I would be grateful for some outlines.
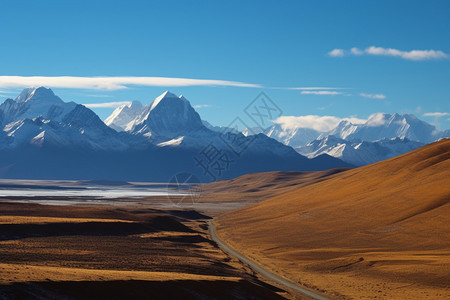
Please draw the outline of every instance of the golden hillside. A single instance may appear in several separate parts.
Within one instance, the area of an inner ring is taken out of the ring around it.
[[[292,280],[300,281],[306,286],[322,288],[331,297],[355,297],[370,296],[402,298],[409,296],[416,298],[426,297],[445,298],[450,297],[450,138],[426,146],[410,153],[379,163],[343,172],[323,181],[298,188],[255,205],[221,215],[216,221],[219,236],[240,251]]]

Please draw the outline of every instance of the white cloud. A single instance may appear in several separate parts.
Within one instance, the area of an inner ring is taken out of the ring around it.
[[[342,118],[331,116],[305,115],[307,116],[282,116],[273,121],[275,123],[281,125],[283,129],[305,128],[309,128],[321,132],[325,132],[330,130],[336,127],[341,121],[346,120],[356,124],[366,123],[366,120],[354,117],[346,118]]]
[[[306,90],[304,91],[313,90],[330,90],[347,89],[345,88],[327,87],[288,87],[286,88],[277,88],[275,89],[292,90],[299,90],[301,91]]]
[[[363,55],[364,53],[365,52],[359,49],[360,48],[353,47],[352,49],[351,47],[350,53],[354,55]]]
[[[339,56],[349,55],[347,54],[359,56],[362,55],[384,56],[388,56],[399,57],[403,59],[416,61],[436,59],[445,59],[449,57],[449,55],[440,50],[432,50],[434,49],[426,50],[416,50],[404,51],[392,48],[387,48],[381,47],[371,46],[363,50],[356,47],[351,48],[350,51],[348,51],[341,49],[334,49],[327,54],[334,57]]]
[[[443,52],[439,50],[420,50],[402,51],[397,49],[378,47],[371,46],[364,51],[370,55],[396,56],[400,57],[404,59],[419,61],[420,60],[437,59],[448,58],[448,55]]]
[[[334,49],[329,52],[328,53],[329,56],[334,57],[341,57],[345,55],[344,50],[342,49]]]
[[[423,116],[431,117],[435,117],[438,118],[446,116],[450,116],[450,113],[444,112],[432,112],[428,113],[424,113]]]
[[[109,95],[95,94],[89,94],[85,95],[82,95],[87,97],[102,98],[110,98],[113,96]]]
[[[195,109],[202,108],[211,108],[212,106],[213,105],[205,104],[201,104],[197,105],[193,105],[193,108],[197,108]]]
[[[259,84],[254,84],[241,82],[220,80],[200,79],[161,77],[87,77],[65,76],[0,76],[0,88],[23,88],[43,86],[53,88],[85,89],[96,90],[105,90],[110,91],[126,89],[132,86],[178,87],[195,86],[210,86],[260,88],[268,88],[286,90],[318,90],[341,89],[333,87],[265,87]],[[0,91],[4,94],[13,93],[4,91]]]
[[[372,94],[364,93],[360,93],[359,95],[366,98],[377,99],[386,99],[386,96],[382,94]]]
[[[320,95],[337,95],[342,94],[342,93],[335,91],[312,91],[304,90],[300,93],[303,94]]]
[[[131,104],[131,101],[117,101],[119,102],[114,102],[96,103],[92,103],[82,104],[85,106],[89,108],[116,108],[122,105],[127,105]]]
[[[116,90],[125,89],[131,86],[152,86],[173,87],[196,86],[229,86],[238,87],[263,88],[258,84],[253,84],[240,82],[219,80],[161,77],[85,77],[63,76],[50,77],[44,76],[0,76],[0,88],[9,88],[30,87],[45,86],[55,88],[70,88],[81,89],[104,90]]]

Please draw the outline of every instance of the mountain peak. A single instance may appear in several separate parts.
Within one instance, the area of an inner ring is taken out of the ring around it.
[[[62,102],[62,100],[54,94],[52,90],[48,88],[42,87],[35,87],[31,88],[28,88],[24,89],[21,93],[15,100],[16,102],[23,103],[30,101],[32,99],[56,99]]]
[[[370,115],[366,123],[367,126],[372,127],[380,126],[385,124],[387,119],[388,119],[392,116],[391,115],[384,113],[375,113],[371,115]]]
[[[130,108],[134,108],[138,109],[142,108],[143,105],[142,104],[140,101],[135,100],[133,101],[128,105]]]
[[[161,103],[165,100],[168,99],[180,99],[179,97],[167,90],[159,96],[152,102],[150,110],[152,110]]]
[[[181,96],[179,97],[168,91],[166,91],[155,99],[151,104],[150,107],[145,108],[144,112],[139,116],[133,124],[132,132],[142,132],[147,131],[159,136],[163,136],[172,138],[203,129],[205,129],[198,114],[192,107],[187,99]]]

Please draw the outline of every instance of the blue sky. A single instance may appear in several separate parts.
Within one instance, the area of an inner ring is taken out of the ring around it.
[[[110,1],[39,1],[1,0],[0,7],[2,26],[0,33],[0,76],[19,76],[15,77],[0,77],[0,101],[16,96],[23,86],[31,85],[29,76],[43,76],[44,85],[50,87],[66,101],[70,100],[85,104],[118,102],[136,100],[147,103],[167,89],[188,98],[203,118],[217,125],[226,125],[237,116],[242,116],[244,108],[263,90],[282,110],[285,116],[310,115],[365,118],[376,112],[397,113],[412,113],[442,129],[450,128],[450,1]],[[122,77],[168,77],[165,81],[158,79],[145,79],[143,85]],[[92,108],[104,119],[114,108]],[[98,86],[98,78],[91,77],[118,77],[116,86],[107,78],[102,86]],[[217,80],[230,82],[202,82],[180,81],[172,78]],[[71,76],[75,79],[61,83],[57,80],[57,76]],[[288,89],[307,86],[306,90]],[[250,84],[245,88],[236,83]]]

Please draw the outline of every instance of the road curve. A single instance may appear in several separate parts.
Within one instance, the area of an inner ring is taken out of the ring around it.
[[[293,282],[279,276],[265,269],[242,254],[234,250],[228,246],[225,242],[221,240],[217,237],[214,225],[211,221],[208,221],[210,234],[212,238],[219,246],[222,250],[238,259],[242,262],[248,265],[255,271],[275,282],[290,289],[294,290],[313,299],[322,300],[328,300],[328,298],[309,290],[302,287],[298,285]]]

